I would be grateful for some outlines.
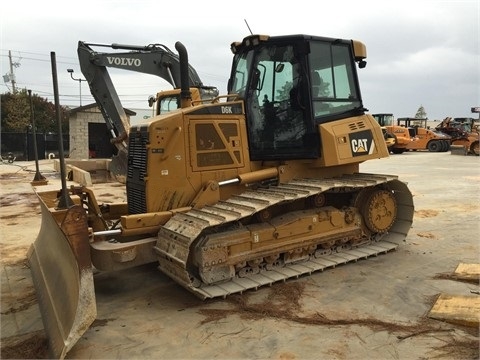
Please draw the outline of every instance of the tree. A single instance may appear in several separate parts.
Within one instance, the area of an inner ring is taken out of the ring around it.
[[[1,95],[1,130],[4,132],[25,132],[27,128],[31,125],[30,98],[27,90],[24,89],[13,94],[9,92]],[[36,129],[37,133],[46,133],[51,132],[56,133],[58,129],[56,117],[55,105],[44,98],[39,97],[37,94],[32,94],[32,99]],[[68,133],[68,110],[61,106],[60,109],[60,116],[62,120],[62,132]]]
[[[419,118],[423,119],[427,118],[427,114],[422,104],[418,109],[415,115],[415,118]]]

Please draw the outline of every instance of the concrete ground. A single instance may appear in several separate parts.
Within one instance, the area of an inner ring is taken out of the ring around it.
[[[154,264],[123,271],[95,275],[98,318],[68,354],[67,358],[112,359],[400,359],[479,359],[479,330],[428,318],[428,313],[440,293],[467,295],[479,290],[479,284],[456,281],[449,277],[460,263],[480,263],[480,157],[452,155],[448,153],[410,152],[361,164],[361,172],[396,174],[407,183],[414,196],[415,208],[414,222],[405,244],[393,252],[335,268],[225,299],[199,300],[157,270]],[[43,326],[26,258],[27,250],[36,237],[40,226],[40,208],[29,183],[35,176],[35,163],[0,164],[1,286],[1,358],[47,358]],[[115,193],[100,185],[93,185],[102,201],[120,201],[124,199],[124,190],[117,185]],[[60,182],[49,160],[43,160],[39,171],[53,184]]]

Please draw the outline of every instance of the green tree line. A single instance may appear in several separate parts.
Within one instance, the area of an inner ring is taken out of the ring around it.
[[[32,123],[31,116],[30,97],[27,90],[23,89],[14,93],[8,92],[0,95],[1,101],[0,107],[1,119],[1,132],[26,132],[27,128],[31,128]],[[37,133],[58,133],[57,116],[56,118],[55,104],[42,97],[32,93],[33,112]],[[60,105],[60,117],[62,121],[62,133],[68,133],[68,117],[69,113],[66,107]]]

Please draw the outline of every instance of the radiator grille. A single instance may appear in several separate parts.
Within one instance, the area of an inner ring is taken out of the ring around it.
[[[147,155],[148,133],[146,128],[138,130],[131,130],[129,137],[128,160],[127,182],[126,185],[127,193],[128,213],[133,214],[146,213],[147,211],[146,205],[145,182],[145,178],[147,174]]]

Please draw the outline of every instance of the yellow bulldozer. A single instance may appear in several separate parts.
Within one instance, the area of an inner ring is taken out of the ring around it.
[[[395,116],[391,113],[378,113],[372,115],[373,117],[381,127],[384,133],[384,137],[389,151],[394,154],[401,154],[408,150],[408,147],[414,142],[418,140],[416,136],[412,132],[412,135],[407,127],[401,126],[395,124]]]
[[[94,272],[120,270],[156,261],[161,271],[200,299],[224,297],[299,276],[394,250],[404,242],[413,221],[414,205],[410,190],[396,175],[363,173],[359,171],[362,162],[389,156],[381,128],[363,105],[357,74],[366,64],[366,47],[361,41],[305,35],[266,36],[252,35],[231,44],[233,60],[226,94],[192,104],[187,49],[177,41],[178,60],[179,108],[153,116],[148,123],[130,126],[124,139],[128,139],[126,170],[126,204],[99,204],[91,190],[83,186],[66,189],[73,203],[67,206],[59,206],[59,191],[36,191],[42,206],[42,224],[38,237],[29,251],[29,258],[52,357],[63,358],[96,317]],[[98,74],[105,76],[105,65],[95,63],[95,58],[81,47],[78,52],[81,66],[93,94],[97,89]],[[106,115],[121,108],[110,87],[105,95],[95,97],[100,104],[109,103]],[[132,65],[128,52],[118,56]]]

